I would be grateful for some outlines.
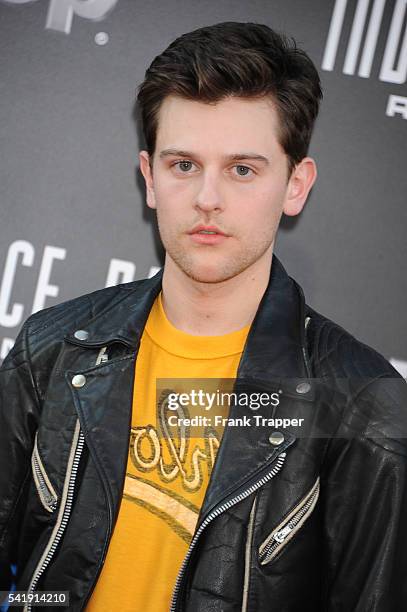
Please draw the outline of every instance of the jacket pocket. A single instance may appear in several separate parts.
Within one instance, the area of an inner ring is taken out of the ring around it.
[[[307,493],[282,522],[279,523],[267,537],[259,547],[259,561],[261,565],[265,565],[271,562],[280,552],[302,527],[313,511],[318,500],[320,487],[320,478],[318,477],[312,488]]]
[[[33,450],[31,463],[32,465],[32,471],[35,484],[41,503],[46,510],[51,513],[55,511],[57,505],[58,499],[57,495],[52,485],[46,472],[39,453],[37,439],[38,431],[35,436],[34,446]]]

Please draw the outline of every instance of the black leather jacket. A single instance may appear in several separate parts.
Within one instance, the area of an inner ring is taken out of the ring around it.
[[[274,255],[270,281],[251,328],[238,371],[238,388],[260,391],[281,390],[282,401],[274,411],[261,407],[257,413],[266,417],[304,418],[303,428],[226,427],[189,551],[177,580],[172,610],[187,612],[284,611],[399,612],[407,610],[407,513],[406,476],[407,384],[382,356],[306,305],[301,291]],[[10,588],[10,563],[17,566],[15,581],[19,590],[69,590],[71,611],[84,610],[102,567],[122,497],[130,431],[134,365],[145,321],[161,285],[161,271],[151,279],[106,288],[33,314],[26,322],[0,371],[0,589]],[[234,405],[230,416],[241,416],[248,409]]]

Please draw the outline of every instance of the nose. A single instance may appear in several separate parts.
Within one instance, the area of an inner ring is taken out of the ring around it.
[[[206,171],[202,176],[202,181],[198,192],[196,196],[195,203],[196,208],[207,213],[210,212],[220,212],[223,208],[223,201],[220,188],[220,180],[215,171]]]

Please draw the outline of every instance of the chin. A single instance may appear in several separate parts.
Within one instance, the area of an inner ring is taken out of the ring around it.
[[[171,258],[174,264],[189,278],[197,282],[211,284],[220,283],[233,278],[243,271],[252,263],[252,259],[248,258],[237,258],[230,255],[228,257],[216,255],[215,253],[208,254],[198,253],[188,253],[179,249],[171,249],[171,251],[167,250],[167,253]]]
[[[240,270],[222,267],[221,265],[216,266],[214,265],[194,265],[183,267],[183,272],[193,280],[197,282],[212,284],[222,282],[234,277],[238,274]]]

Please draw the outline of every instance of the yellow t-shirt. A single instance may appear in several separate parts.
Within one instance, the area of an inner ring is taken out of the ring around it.
[[[148,317],[136,362],[131,437],[123,499],[103,569],[87,607],[87,612],[118,610],[122,612],[168,612],[176,578],[192,538],[223,431],[222,425],[217,427],[169,426],[168,414],[182,417],[208,414],[210,409],[180,407],[175,411],[169,411],[167,401],[168,391],[185,391],[189,385],[177,387],[177,381],[163,381],[156,394],[156,379],[196,379],[190,383],[196,389],[200,379],[212,379],[214,389],[222,385],[222,380],[235,378],[240,358],[250,326],[229,334],[218,336],[193,336],[176,329],[166,317],[159,294]]]

